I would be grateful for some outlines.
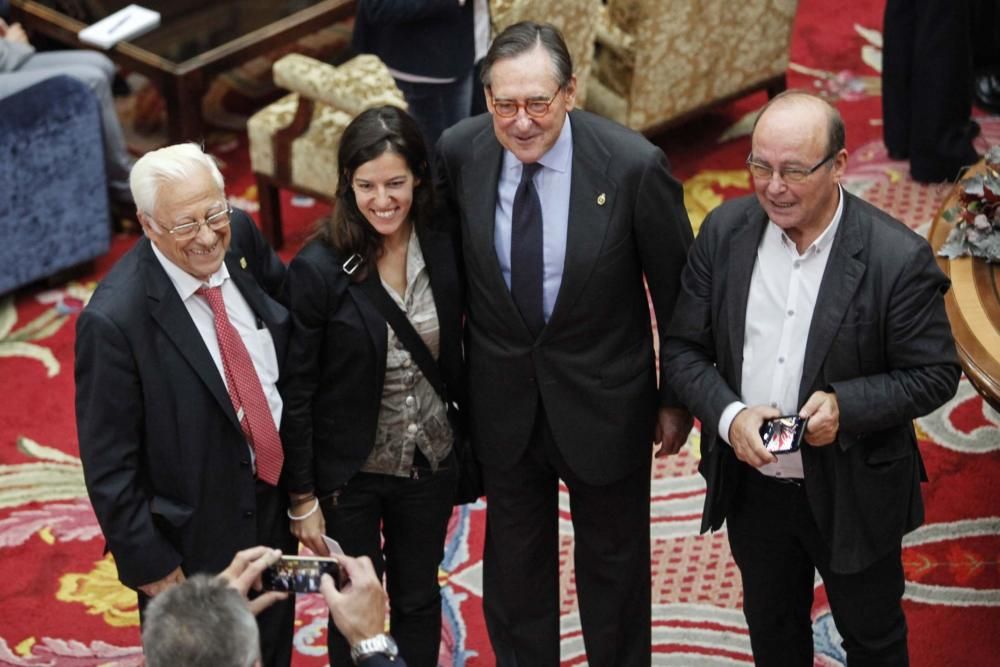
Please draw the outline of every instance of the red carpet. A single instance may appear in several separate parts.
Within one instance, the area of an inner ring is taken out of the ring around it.
[[[90,276],[52,291],[31,289],[0,299],[0,554],[0,665],[141,665],[135,596],[118,585],[112,560],[102,555],[103,541],[86,498],[79,461],[73,410],[73,331],[76,315],[100,277],[136,239],[122,235]],[[1000,573],[1000,517],[994,480],[1000,478],[1000,419],[963,380],[958,395],[942,409],[918,422],[921,446],[932,482],[923,488],[928,512],[925,526],[907,537],[904,550],[912,664],[921,667],[989,665],[1000,651]],[[679,457],[656,465],[653,483],[653,537],[654,665],[731,665],[752,663],[741,607],[741,586],[724,534],[697,535],[704,488],[696,472],[698,434]],[[862,52],[877,52],[883,2],[851,2],[834,14],[819,0],[801,1],[792,48],[791,86],[819,89],[836,101],[847,122],[851,160],[845,185],[924,232],[944,196],[944,188],[917,185],[908,178],[907,164],[889,161],[881,142],[878,72],[863,60]],[[750,147],[745,132],[721,143],[718,138],[765,101],[758,93],[658,138],[685,184],[687,204],[694,223],[724,198],[748,192],[749,183],[742,163]],[[455,514],[441,575],[446,600],[441,665],[492,665],[493,661],[482,621],[480,595],[483,506],[479,505]],[[563,658],[566,665],[585,665],[572,571],[572,531],[565,508],[562,529]],[[229,194],[235,205],[257,211],[244,138],[220,132],[211,147],[224,162]],[[325,665],[325,609],[312,595],[299,601],[295,665]],[[820,582],[813,616],[817,666],[844,665],[844,658]],[[294,206],[286,193],[285,214],[290,257],[324,206]],[[983,116],[979,150],[1000,142],[1000,118]]]

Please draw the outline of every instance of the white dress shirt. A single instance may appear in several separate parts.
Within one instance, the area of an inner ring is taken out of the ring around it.
[[[796,415],[801,407],[798,401],[808,335],[816,302],[831,248],[842,215],[844,196],[840,189],[838,205],[831,222],[821,235],[800,255],[794,243],[777,225],[769,221],[759,246],[751,280],[746,312],[743,355],[741,400],[726,407],[719,420],[719,434],[728,443],[731,423],[739,412],[748,406],[766,405],[779,409],[782,415]],[[758,468],[761,473],[776,477],[801,479],[803,475],[801,452],[777,455],[778,461]]]
[[[561,285],[565,261],[572,168],[573,145],[570,118],[567,116],[557,141],[538,161],[542,166],[532,178],[541,204],[543,224],[543,313],[546,323],[550,317]],[[496,254],[504,280],[509,290],[511,282],[511,265],[510,261],[513,200],[523,171],[523,165],[510,151],[505,149],[499,181],[495,217],[494,239]]]
[[[206,299],[195,294],[201,286],[220,287],[229,319],[239,333],[250,356],[269,406],[276,428],[280,429],[283,402],[276,386],[279,372],[275,346],[270,332],[253,311],[242,294],[231,279],[225,262],[205,283],[194,277],[173,263],[152,243],[153,251],[172,283],[194,323],[211,356],[221,378],[226,384],[226,376],[216,333],[212,311]]]

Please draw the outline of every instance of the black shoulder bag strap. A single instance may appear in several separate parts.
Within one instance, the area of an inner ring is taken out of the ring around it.
[[[359,284],[372,303],[393,329],[395,334],[412,356],[423,374],[444,402],[447,409],[452,410],[449,400],[446,387],[438,365],[427,346],[413,327],[406,315],[393,300],[381,283],[376,270]]]

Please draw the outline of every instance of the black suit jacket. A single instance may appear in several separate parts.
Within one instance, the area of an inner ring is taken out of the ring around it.
[[[322,496],[340,487],[362,467],[374,445],[385,374],[387,343],[386,321],[367,296],[360,284],[352,282],[342,268],[343,260],[327,243],[316,239],[305,246],[290,264],[287,285],[294,326],[281,388],[285,406],[281,433],[286,454],[284,479],[293,492],[313,491]],[[462,403],[461,301],[455,255],[449,235],[421,228],[417,231],[431,283],[440,329],[439,365],[451,400]],[[379,281],[376,267],[369,269],[368,280]]]
[[[378,56],[388,67],[405,73],[436,78],[459,78],[469,74],[475,56],[473,0],[469,0],[462,5],[456,0],[359,0],[352,39],[352,48],[359,53],[371,53]]]
[[[110,270],[79,317],[76,334],[76,410],[81,455],[88,493],[123,583],[134,588],[161,579],[180,564],[186,574],[222,571],[237,551],[258,544],[255,515],[255,479],[251,470],[248,448],[223,381],[195,325],[145,237]],[[290,323],[287,310],[271,297],[279,292],[285,268],[245,213],[235,210],[232,221],[232,241],[225,259],[231,278],[273,337],[280,369],[284,356]]]
[[[439,144],[437,184],[446,217],[461,236],[467,292],[467,349],[471,426],[476,454],[483,463],[503,468],[517,462],[528,443],[538,400],[542,401],[559,450],[575,473],[587,483],[604,484],[618,480],[649,459],[657,405],[680,405],[662,378],[658,396],[648,302],[643,281],[645,273],[658,321],[668,322],[673,311],[681,272],[692,236],[680,185],[670,174],[665,154],[639,135],[610,121],[580,110],[569,114],[573,140],[572,176],[565,263],[560,290],[551,317],[536,341],[528,331],[502,277],[494,246],[495,209],[503,149],[496,139],[488,113],[462,122],[445,132]]]
[[[804,446],[802,453],[806,489],[812,513],[832,552],[831,567],[836,572],[857,572],[898,546],[903,534],[922,523],[923,509],[918,483],[925,476],[911,420],[938,408],[955,393],[960,371],[942,297],[950,284],[938,267],[926,241],[880,210],[847,193],[841,220],[819,291],[808,336],[799,400],[800,407],[815,390],[835,391],[839,405],[841,426],[836,443],[825,447]],[[753,195],[724,203],[707,218],[689,256],[676,315],[669,328],[665,359],[668,376],[679,394],[702,423],[702,459],[700,467],[708,485],[702,530],[720,528],[743,474],[731,448],[716,432],[724,407],[740,398],[746,306],[758,246],[768,218]]]

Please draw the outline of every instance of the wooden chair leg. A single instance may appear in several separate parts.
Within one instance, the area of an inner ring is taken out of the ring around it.
[[[279,189],[268,177],[256,173],[262,232],[275,250],[279,250],[283,245],[283,232],[282,227]]]
[[[769,81],[766,86],[767,95],[770,100],[787,89],[787,80],[785,75],[781,75]]]

